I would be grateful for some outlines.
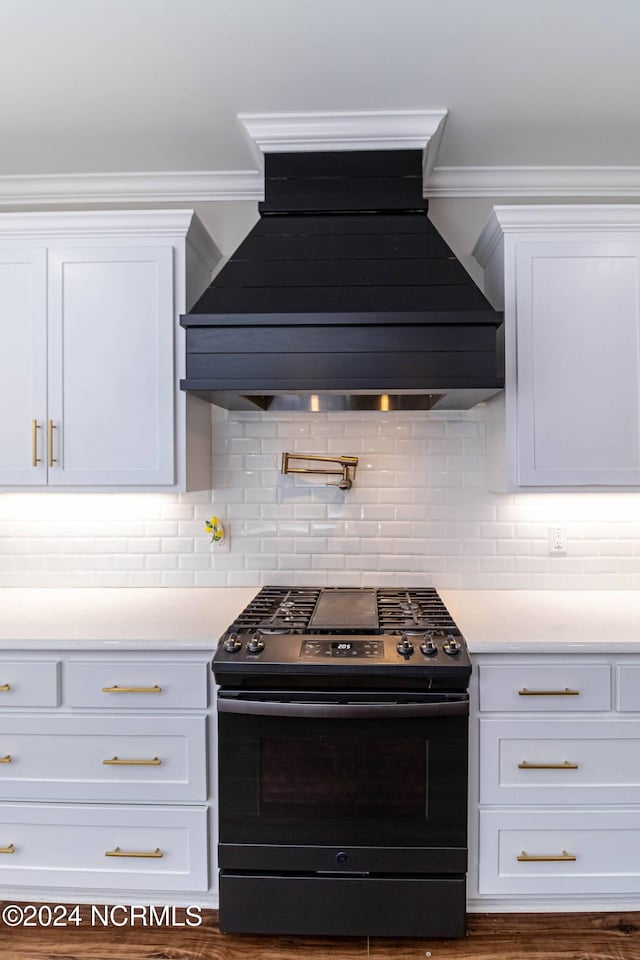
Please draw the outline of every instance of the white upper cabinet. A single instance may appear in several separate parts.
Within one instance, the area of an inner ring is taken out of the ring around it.
[[[0,483],[32,486],[46,484],[46,470],[43,453],[44,415],[46,408],[47,374],[46,343],[46,250],[34,248],[15,249],[0,249]]]
[[[487,296],[505,311],[505,394],[489,404],[487,456],[490,488],[500,490],[633,487],[640,483],[640,206],[581,206],[496,207],[473,253],[485,269]]]
[[[129,212],[0,215],[0,420],[2,439],[0,450],[0,485],[16,489],[28,487],[105,490],[183,490],[210,487],[209,405],[180,393],[178,383],[184,367],[184,336],[178,318],[188,307],[187,284],[193,299],[205,288],[219,253],[190,211]]]
[[[114,247],[49,251],[49,390],[48,419],[53,423],[52,465],[49,470],[50,484],[174,484],[173,416],[173,390],[166,387],[173,382],[173,297],[172,252],[169,246],[144,248]]]

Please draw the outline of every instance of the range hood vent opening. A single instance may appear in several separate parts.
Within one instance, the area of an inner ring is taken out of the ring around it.
[[[495,311],[427,217],[428,202],[422,198],[422,150],[385,150],[265,155],[265,201],[259,205],[260,220],[181,323],[187,330],[187,370],[181,388],[227,409],[300,410],[394,410],[465,409],[497,392],[504,384],[496,339],[504,315]]]

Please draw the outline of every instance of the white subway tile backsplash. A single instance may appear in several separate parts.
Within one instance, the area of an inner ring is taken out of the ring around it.
[[[496,542],[496,553],[500,556],[513,556],[528,555],[531,551],[531,544],[526,541],[519,540],[499,539]],[[540,552],[548,555],[548,543],[545,550]]]
[[[440,588],[563,589],[640,589],[640,494],[557,494],[497,495],[487,491],[484,476],[485,434],[482,409],[456,414],[313,413],[309,414],[231,413],[214,408],[213,490],[181,495],[68,495],[6,494],[0,497],[0,586],[239,586],[278,583],[285,585],[433,585]],[[358,455],[360,461],[353,489],[342,492],[320,476],[282,476],[279,471],[282,451]],[[219,552],[209,542],[203,523],[215,512],[229,531],[230,548]],[[567,556],[549,556],[549,526],[564,525],[568,541]]]
[[[165,587],[182,588],[193,586],[191,573],[180,570],[178,571],[163,571],[161,575],[161,586]],[[119,584],[119,586],[127,586],[126,583]],[[109,585],[114,586],[117,584],[110,584]]]

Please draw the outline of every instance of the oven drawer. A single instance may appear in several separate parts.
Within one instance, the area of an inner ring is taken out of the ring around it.
[[[64,701],[70,707],[101,708],[114,710],[143,709],[192,709],[207,708],[207,665],[200,663],[150,660],[142,661],[109,659],[105,660],[85,660],[77,659],[67,661],[64,666]]]
[[[59,661],[24,661],[4,659],[0,663],[0,708],[25,707],[52,707],[59,705]]]
[[[208,887],[206,810],[184,807],[138,807],[63,805],[23,805],[1,804],[0,809],[0,885],[7,887],[36,886],[130,889],[143,891],[168,890],[205,891]]]
[[[516,896],[526,894],[637,894],[640,884],[640,827],[637,811],[617,810],[584,811],[563,808],[558,810],[480,811],[480,851],[479,894],[500,894]]]
[[[574,803],[579,804],[640,803],[640,721],[623,719],[601,720],[583,720],[511,719],[507,720],[481,717],[480,724],[481,790],[480,802],[486,804],[533,804]]]
[[[40,715],[36,716],[4,716],[0,722],[0,793],[3,799],[172,802],[196,802],[206,800],[206,758],[205,719],[200,717],[150,717],[94,716],[85,717]]]
[[[219,925],[222,932],[291,935],[367,936],[404,936],[455,937],[464,936],[466,902],[464,877],[443,878],[321,877],[306,874],[272,875],[238,874],[222,871],[220,878],[220,902]]]
[[[541,665],[529,663],[505,665],[481,665],[479,669],[480,709],[487,712],[557,712],[608,711],[611,707],[611,687],[610,668],[608,664],[576,664],[569,662]]]

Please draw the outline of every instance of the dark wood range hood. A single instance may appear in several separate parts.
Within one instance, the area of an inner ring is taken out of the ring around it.
[[[496,393],[504,383],[497,342],[503,314],[495,311],[427,217],[428,203],[423,197],[422,150],[362,151],[351,152],[277,153],[265,155],[265,201],[259,205],[260,220],[181,323],[186,328],[187,368],[181,388],[227,409],[302,410],[349,409],[465,409]]]

